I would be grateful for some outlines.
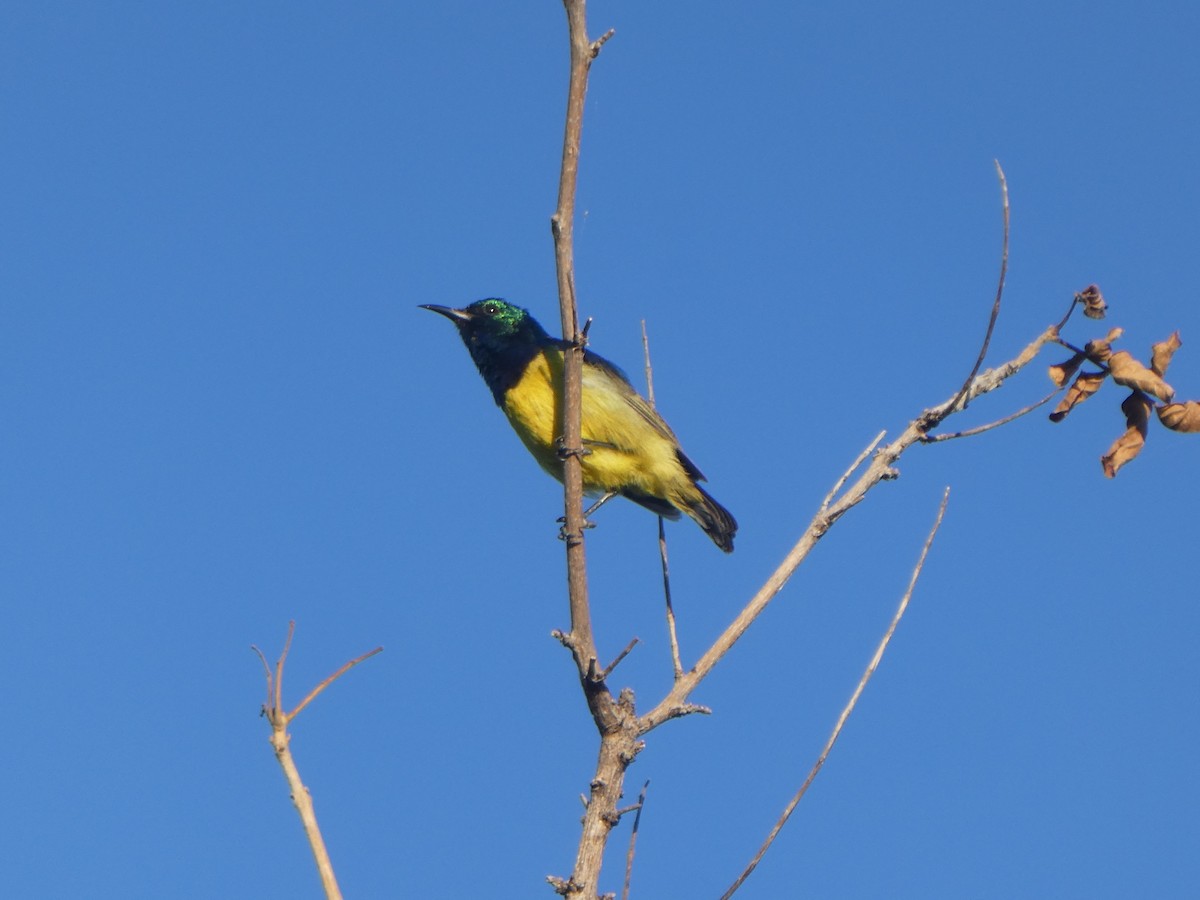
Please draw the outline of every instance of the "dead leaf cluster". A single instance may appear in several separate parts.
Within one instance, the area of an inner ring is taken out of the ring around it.
[[[1148,367],[1126,350],[1113,351],[1112,344],[1122,336],[1122,329],[1114,328],[1103,338],[1091,341],[1065,361],[1049,367],[1049,376],[1058,388],[1071,382],[1066,394],[1050,416],[1052,422],[1062,421],[1071,410],[1097,392],[1106,379],[1131,390],[1120,406],[1126,418],[1126,429],[1100,459],[1106,477],[1114,477],[1121,467],[1136,457],[1145,443],[1151,411],[1155,412],[1161,424],[1171,430],[1183,433],[1200,433],[1200,401],[1174,402],[1174,390],[1165,380],[1166,370],[1174,354],[1183,345],[1177,332],[1153,346]],[[1075,297],[1090,318],[1104,317],[1105,304],[1097,285],[1091,285]],[[1097,369],[1080,369],[1085,362],[1093,364]]]

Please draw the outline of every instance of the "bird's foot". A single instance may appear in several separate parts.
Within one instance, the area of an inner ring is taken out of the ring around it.
[[[558,539],[569,544],[576,544],[582,541],[582,532],[595,528],[595,524],[585,520],[582,526],[581,532],[576,532],[568,530],[565,524],[561,525],[558,532]],[[558,521],[562,522],[564,520],[560,519]]]
[[[560,517],[556,520],[560,525],[558,538],[564,541],[568,541],[573,538],[577,539],[581,536],[566,529],[566,517]],[[582,530],[586,531],[596,527],[595,523],[585,519],[582,525]]]
[[[559,459],[564,461],[572,456],[576,456],[581,459],[591,454],[591,450],[583,446],[576,448],[570,448],[566,447],[564,437],[560,436],[555,439],[555,451]]]

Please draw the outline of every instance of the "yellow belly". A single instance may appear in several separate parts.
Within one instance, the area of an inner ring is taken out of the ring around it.
[[[685,497],[696,490],[679,461],[674,442],[643,415],[629,403],[621,386],[614,385],[609,372],[585,365],[582,398],[582,433],[586,449],[592,451],[581,459],[584,489],[589,493],[618,492],[628,489],[660,498],[681,506]],[[530,363],[519,382],[507,391],[503,409],[515,431],[543,469],[561,481],[562,464],[555,441],[562,433],[562,404],[560,400],[562,352],[547,348]]]

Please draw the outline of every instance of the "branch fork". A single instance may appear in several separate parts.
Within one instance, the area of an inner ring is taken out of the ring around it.
[[[268,697],[262,708],[262,714],[272,726],[270,742],[288,783],[292,800],[300,817],[315,860],[327,900],[339,900],[342,896],[334,874],[331,861],[317,822],[310,791],[303,783],[290,750],[291,736],[287,729],[300,712],[336,680],[357,664],[381,652],[383,648],[378,647],[347,662],[313,688],[290,713],[283,707],[282,688],[284,669],[295,631],[295,622],[290,620],[284,647],[273,670],[262,651],[253,644],[251,648],[258,656],[264,667]]]

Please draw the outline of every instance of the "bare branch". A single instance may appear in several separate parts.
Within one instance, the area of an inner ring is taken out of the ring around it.
[[[693,666],[655,707],[640,718],[639,731],[643,735],[669,719],[676,717],[690,694],[760,615],[819,541],[838,519],[863,500],[869,491],[879,483],[897,477],[894,464],[909,447],[920,441],[946,418],[977,397],[998,388],[1010,377],[1030,363],[1045,344],[1057,340],[1057,329],[1051,325],[1015,358],[974,378],[966,394],[957,394],[941,404],[923,412],[909,424],[897,439],[879,449],[858,479],[827,508],[819,510],[800,539],[742,611]]]
[[[849,701],[844,708],[822,750],[804,782],[788,804],[755,856],[726,892],[722,895],[721,900],[728,900],[748,878],[773,843],[824,764],[872,676],[876,670],[907,607],[934,539],[944,516],[950,491],[948,487],[944,492],[934,523],[927,537],[913,571],[907,588],[888,627]]]
[[[597,669],[598,655],[591,622],[585,554],[582,476],[582,373],[587,326],[581,331],[575,293],[573,251],[573,222],[585,96],[590,65],[612,32],[593,42],[587,38],[586,0],[564,0],[570,49],[570,72],[557,209],[551,219],[563,337],[569,344],[564,350],[562,396],[563,400],[562,441],[566,547],[571,631],[558,637],[572,653],[588,707],[601,738],[596,770],[584,818],[573,872],[569,879],[549,878],[556,891],[563,894],[578,892],[585,897],[595,897],[607,839],[615,822],[625,771],[643,745],[638,741],[632,696],[624,692],[615,700]]]
[[[581,401],[585,333],[580,329],[574,282],[573,233],[575,198],[588,72],[597,50],[588,39],[586,29],[586,5],[584,0],[563,0],[567,15],[570,52],[570,71],[557,209],[551,220],[554,245],[563,337],[572,345],[564,351],[563,388],[564,406],[562,444],[565,521],[563,532],[566,544],[572,632],[576,639],[573,650],[577,667],[582,675],[590,661],[597,657],[590,615],[584,543],[585,520],[583,515]],[[594,717],[598,712],[596,704],[589,701]]]

